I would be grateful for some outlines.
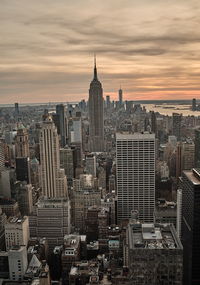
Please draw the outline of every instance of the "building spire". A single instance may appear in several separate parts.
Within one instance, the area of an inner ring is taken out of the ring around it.
[[[98,80],[97,76],[97,72],[96,61],[96,54],[94,54],[94,80]]]

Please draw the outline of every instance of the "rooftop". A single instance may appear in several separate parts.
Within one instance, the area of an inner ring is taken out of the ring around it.
[[[63,204],[68,204],[68,199],[66,198],[40,198],[37,203],[38,208],[62,208],[63,206]]]
[[[182,246],[180,241],[173,226],[174,225],[168,224],[142,224],[139,223],[135,224],[129,224],[128,228],[129,234],[129,245],[130,249],[138,248],[147,249],[167,249],[172,250],[177,248],[182,249]]]
[[[151,140],[155,139],[155,134],[149,133],[150,132],[135,133],[124,132],[120,133],[117,133],[116,135],[116,139],[119,140],[128,140],[126,139],[135,140],[143,140],[148,139],[146,140],[153,139]]]
[[[200,185],[200,169],[195,169],[197,168],[193,169],[192,168],[192,172],[191,170],[185,171],[187,170],[183,171],[183,172],[190,181],[195,185]]]
[[[22,218],[15,217],[11,217],[8,219],[8,223],[11,224],[18,224],[16,225],[21,224],[24,222],[24,221],[28,219],[28,218],[29,217],[25,216]]]

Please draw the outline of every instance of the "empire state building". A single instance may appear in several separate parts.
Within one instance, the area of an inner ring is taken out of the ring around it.
[[[103,152],[104,150],[104,110],[103,91],[102,86],[100,80],[99,82],[97,75],[96,60],[95,58],[94,71],[94,77],[90,84],[89,95],[89,102],[88,100],[89,106],[89,150],[92,152]]]

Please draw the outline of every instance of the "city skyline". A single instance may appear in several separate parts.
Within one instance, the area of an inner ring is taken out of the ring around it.
[[[148,0],[136,1],[125,0],[96,2],[92,0],[84,0],[84,5],[79,1],[66,1],[61,0],[57,2],[51,0],[39,1],[14,1],[1,1],[0,8],[1,27],[0,31],[2,42],[0,46],[0,54],[1,58],[0,69],[1,82],[0,87],[0,104],[12,103],[56,102],[78,101],[82,99],[88,99],[88,84],[90,80],[93,66],[93,54],[96,53],[100,80],[104,87],[104,96],[109,95],[116,100],[118,95],[118,89],[122,86],[125,100],[150,100],[191,99],[199,96],[199,84],[200,66],[198,61],[200,53],[199,32],[195,27],[199,24],[200,3],[195,0],[187,1],[183,0],[173,1]]]

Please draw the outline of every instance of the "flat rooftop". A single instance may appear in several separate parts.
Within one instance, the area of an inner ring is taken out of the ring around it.
[[[130,249],[163,249],[167,249],[172,250],[177,248],[182,249],[182,246],[180,241],[172,224],[153,224],[147,223],[149,224],[130,224],[128,225],[129,235],[129,245]]]
[[[38,208],[59,208],[63,207],[63,204],[67,204],[68,203],[68,199],[66,198],[42,198],[38,200],[37,204],[36,204]]]
[[[128,140],[126,139],[135,140],[150,140],[148,139],[154,140],[155,138],[155,134],[147,132],[140,133],[138,132],[134,133],[124,132],[120,132],[122,133],[117,133],[116,135],[116,139],[119,140]]]

